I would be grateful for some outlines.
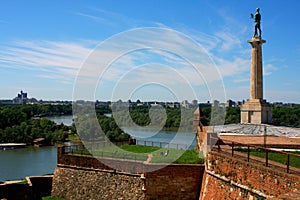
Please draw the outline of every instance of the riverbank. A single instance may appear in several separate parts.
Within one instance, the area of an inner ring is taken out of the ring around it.
[[[26,146],[26,144],[24,143],[0,143],[0,150],[7,150],[14,149],[25,148]]]

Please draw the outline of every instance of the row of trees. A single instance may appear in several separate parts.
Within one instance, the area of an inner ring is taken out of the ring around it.
[[[75,132],[75,130],[71,127],[64,126],[63,124],[59,125],[56,124],[52,121],[46,118],[32,118],[42,113],[53,114],[59,114],[70,113],[72,109],[71,105],[19,105],[15,106],[8,106],[0,107],[0,143],[13,142],[32,143],[34,139],[39,138],[45,138],[47,143],[53,143],[53,142],[65,140],[69,133]]]
[[[297,106],[289,107],[291,106],[286,106],[274,107],[273,109],[273,113],[272,120],[274,124],[281,125],[286,125],[296,127],[300,127],[300,105],[295,105]]]
[[[67,137],[69,133],[76,133],[75,126],[69,127],[62,125],[57,125],[53,122],[45,118],[35,119],[34,116],[45,115],[72,115],[72,105],[19,105],[17,106],[6,106],[0,107],[0,142],[22,142],[31,143],[34,139],[42,137],[49,141],[54,142],[59,140],[63,140]],[[161,125],[166,129],[175,129],[181,126],[192,127],[194,116],[193,118],[194,109],[164,108],[155,108],[146,106],[129,107],[129,116],[126,110],[113,109],[113,117],[107,117],[103,114],[111,110],[107,107],[96,107],[97,115],[97,121],[108,138],[112,141],[118,141],[127,140],[130,136],[121,130],[119,126],[130,126],[134,125],[132,122],[140,126],[157,125]],[[230,108],[214,108],[208,107],[202,109],[202,116],[204,125],[210,125],[240,123],[240,110],[238,107]],[[273,107],[273,123],[277,125],[284,125],[300,127],[300,105],[292,107],[285,106],[279,107]],[[97,130],[87,116],[78,116],[78,120],[87,130],[79,130],[88,133],[92,133]]]
[[[116,123],[113,117],[108,117],[102,114],[97,114],[97,119],[88,115],[80,115],[75,119],[76,129],[77,127],[77,132],[82,140],[85,141],[101,140],[101,141],[105,140],[105,135],[110,141],[114,142],[123,141],[127,141],[130,137],[130,135],[124,132]]]
[[[151,110],[160,109],[147,106],[140,106],[138,107],[130,107],[129,112],[130,116],[125,113],[129,111],[126,109],[113,109],[113,117],[118,119],[123,125],[132,126],[132,121],[136,124],[140,126],[147,126],[151,124],[156,124],[161,125],[161,121],[164,122],[163,126],[165,129],[178,128],[183,126],[186,127],[192,128],[194,117],[194,113],[195,109],[175,108],[163,108],[162,112],[160,111],[154,112],[152,119],[149,113],[151,113]],[[240,123],[240,108],[224,108],[216,107],[212,109],[211,107],[202,108],[202,117],[204,125],[214,124],[213,125],[236,123]]]
[[[206,107],[201,109],[202,111],[202,116],[204,125],[212,125],[231,124],[240,123],[240,107],[230,107],[226,108],[216,107]],[[300,127],[300,104],[292,107],[288,106],[273,106],[273,124],[278,125],[283,125],[287,126]],[[151,120],[149,113],[152,108],[148,106],[141,106],[137,107],[133,107],[129,108],[129,111],[131,119],[129,119],[127,115],[123,113],[128,111],[121,109],[120,113],[118,110],[114,110],[114,117],[116,117],[124,124],[132,125],[131,120],[138,125],[142,126],[146,126],[150,124]],[[193,115],[194,109],[174,108],[164,108],[166,114],[166,120],[164,124],[164,128],[178,128],[181,124],[188,125],[192,125],[193,119]],[[153,120],[158,120],[165,119],[162,115],[157,115]]]

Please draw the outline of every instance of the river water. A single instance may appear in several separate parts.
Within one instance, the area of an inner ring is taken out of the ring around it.
[[[57,162],[57,149],[54,145],[49,147],[41,147],[37,148],[33,147],[29,147],[21,149],[9,150],[0,150],[0,181],[11,180],[23,179],[27,176],[31,176],[49,174],[53,173],[55,169]],[[160,146],[165,147],[165,142],[170,143],[169,147],[180,148],[187,148],[191,144],[193,149],[195,142],[195,135],[191,133],[178,132],[170,131],[161,131],[157,133],[152,129],[139,127],[134,128],[130,127],[124,128],[122,129],[128,133],[133,137],[137,139],[138,144],[142,144]],[[63,123],[66,125],[72,125],[72,116],[61,116],[59,117],[48,117],[57,123]]]
[[[41,147],[37,148],[33,147],[29,147],[21,149],[7,150],[0,150],[0,181],[11,180],[23,179],[27,176],[31,176],[48,174],[53,172],[56,166],[57,160],[57,148],[52,146],[48,147]]]

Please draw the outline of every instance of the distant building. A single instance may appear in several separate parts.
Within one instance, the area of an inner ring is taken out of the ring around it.
[[[13,101],[14,104],[26,104],[28,101],[27,93],[24,93],[21,89],[21,92],[17,95],[18,96],[14,98]]]
[[[182,101],[181,106],[184,108],[190,108],[190,105],[187,100],[183,100],[185,101]]]
[[[193,106],[197,106],[198,105],[198,101],[196,100],[192,100],[192,104]]]
[[[236,103],[230,99],[228,101],[227,99],[226,107],[235,107],[236,105]]]
[[[237,107],[241,107],[243,103],[244,102],[238,101],[236,104]]]
[[[218,107],[220,103],[218,100],[214,100],[212,106],[214,107]]]
[[[173,108],[180,108],[180,104],[177,102],[166,102],[165,106],[166,104],[166,107]]]
[[[226,103],[219,103],[219,107],[225,108],[227,105]]]

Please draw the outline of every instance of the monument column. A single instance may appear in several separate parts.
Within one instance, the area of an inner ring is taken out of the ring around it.
[[[263,100],[263,79],[262,72],[263,74],[262,65],[262,46],[266,41],[261,39],[260,37],[254,37],[250,40],[248,40],[252,47],[251,67],[250,68],[250,100],[257,99]]]
[[[266,43],[266,41],[261,39],[261,37],[254,37],[250,40],[248,40],[252,47],[251,59],[250,74],[250,99],[242,105],[241,110],[241,123],[250,123],[255,124],[268,123],[272,123],[272,107],[267,101],[263,99],[263,75],[262,52],[262,44]]]

